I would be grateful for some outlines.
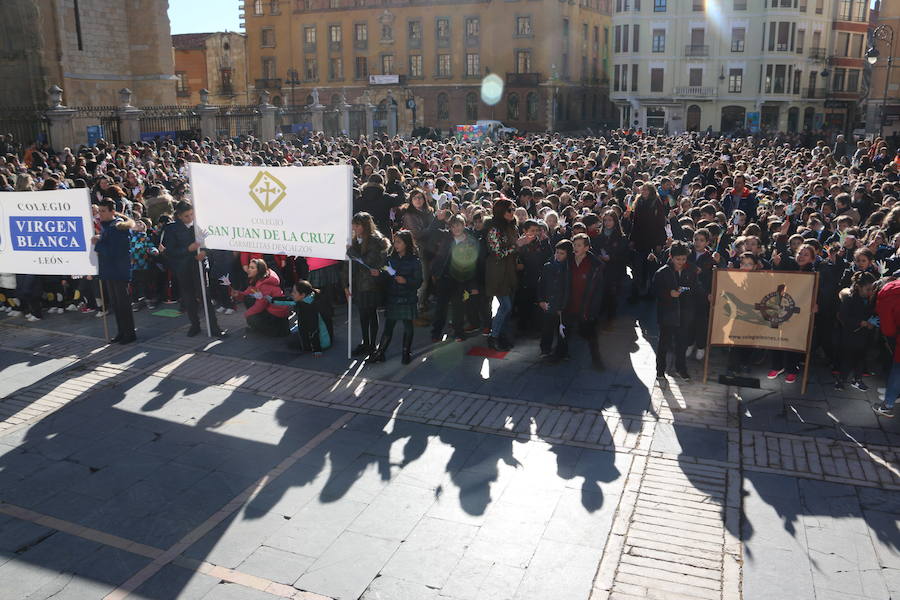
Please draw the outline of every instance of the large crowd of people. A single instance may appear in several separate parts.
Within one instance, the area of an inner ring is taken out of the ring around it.
[[[401,362],[410,363],[415,327],[428,327],[433,343],[482,335],[492,352],[502,353],[534,335],[541,360],[554,362],[568,359],[572,337],[585,338],[593,367],[603,370],[602,338],[623,302],[655,301],[658,319],[657,376],[690,379],[690,362],[704,358],[714,269],[817,271],[819,283],[811,353],[770,351],[768,377],[793,385],[804,361],[821,361],[832,371],[835,387],[866,391],[865,376],[878,368],[900,325],[900,159],[892,140],[783,136],[659,135],[639,130],[618,130],[587,137],[536,135],[476,145],[455,140],[314,138],[307,140],[199,139],[183,142],[159,140],[117,146],[104,142],[74,150],[32,146],[22,152],[9,151],[0,156],[0,190],[17,192],[87,187],[93,206],[100,277],[0,276],[3,311],[35,321],[56,312],[115,313],[117,343],[136,341],[132,312],[177,302],[190,319],[189,336],[201,333],[201,298],[207,298],[212,333],[223,337],[215,316],[246,305],[246,326],[260,336],[284,337],[292,346],[318,356],[334,341],[333,312],[352,291],[360,329],[353,354],[371,363],[387,360],[396,324],[402,324]],[[350,164],[355,177],[351,244],[345,261],[203,249],[195,233],[187,166],[191,162],[233,165],[303,166]],[[900,348],[893,355],[885,397],[872,409],[889,418],[900,388]],[[760,353],[732,347],[727,358],[730,375],[738,375]],[[208,279],[200,279],[197,262],[206,267]]]

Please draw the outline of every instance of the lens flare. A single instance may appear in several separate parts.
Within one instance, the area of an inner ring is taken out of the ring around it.
[[[503,80],[497,74],[489,74],[482,80],[481,87],[481,98],[484,103],[490,106],[496,105],[501,99],[503,94],[504,84]]]

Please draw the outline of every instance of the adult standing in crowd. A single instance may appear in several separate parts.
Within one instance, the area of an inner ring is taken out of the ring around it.
[[[101,233],[93,238],[94,248],[98,254],[99,270],[99,277],[104,288],[109,294],[106,300],[114,315],[117,327],[117,334],[111,339],[113,343],[129,344],[136,340],[136,334],[131,300],[128,290],[131,273],[130,230],[135,226],[135,222],[117,212],[115,199],[104,198],[98,202],[98,213],[102,228]]]

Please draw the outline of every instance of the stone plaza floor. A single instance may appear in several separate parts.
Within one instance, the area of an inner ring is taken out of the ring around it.
[[[709,384],[701,384],[702,364],[692,360],[693,382],[655,381],[655,320],[651,304],[624,308],[611,331],[601,334],[605,371],[591,370],[585,345],[573,342],[573,360],[556,365],[541,364],[535,339],[522,339],[503,360],[469,355],[485,338],[431,344],[427,330],[417,329],[412,365],[399,363],[399,339],[382,365],[346,360],[346,324],[337,326],[336,345],[319,359],[289,351],[284,342],[246,333],[240,313],[219,320],[232,331],[228,339],[186,338],[186,320],[137,312],[138,344],[105,345],[101,319],[79,314],[50,315],[37,324],[0,315],[0,600],[98,598],[422,600],[867,599],[900,599],[900,469],[900,419],[877,419],[870,408],[884,382],[872,377],[870,393],[832,390],[829,374],[814,367],[805,397],[796,384],[765,380],[763,355],[751,365],[759,390],[717,384],[726,352],[714,349]]]

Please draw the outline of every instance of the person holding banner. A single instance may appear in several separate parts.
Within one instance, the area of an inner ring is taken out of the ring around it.
[[[194,337],[200,333],[199,305],[198,297],[202,295],[201,286],[208,286],[206,268],[203,269],[202,281],[197,271],[197,262],[201,262],[205,266],[206,254],[201,248],[201,244],[196,239],[194,224],[194,208],[189,202],[181,201],[175,208],[176,219],[165,228],[161,242],[160,251],[165,253],[176,276],[183,305],[190,321],[190,327],[187,333],[188,337]],[[226,337],[227,333],[219,328],[215,313],[210,302],[210,294],[206,293],[206,310],[211,332],[214,337]]]
[[[135,222],[116,211],[116,201],[110,198],[104,198],[98,202],[98,212],[101,225],[101,233],[92,238],[99,261],[99,276],[109,294],[107,301],[114,314],[117,326],[117,335],[110,341],[114,343],[127,344],[135,341],[136,337],[133,313],[128,289],[131,273],[130,230],[135,226]]]
[[[371,215],[365,212],[359,212],[352,217],[352,225],[353,239],[347,251],[351,273],[345,267],[342,277],[346,297],[350,298],[349,277],[353,276],[353,299],[359,312],[362,335],[362,341],[352,352],[352,356],[366,356],[375,350],[375,345],[378,332],[378,319],[377,310],[379,302],[379,289],[382,270],[386,262],[389,243],[388,239],[379,232]]]

